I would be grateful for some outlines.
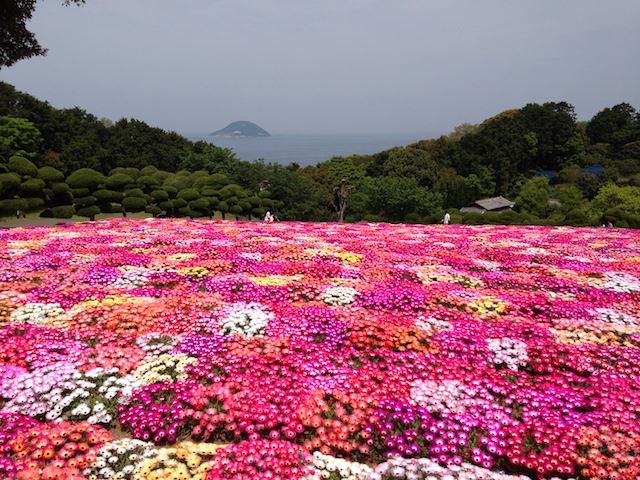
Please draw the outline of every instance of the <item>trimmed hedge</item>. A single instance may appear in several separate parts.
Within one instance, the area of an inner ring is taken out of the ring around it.
[[[18,174],[18,175],[30,177],[36,177],[38,174],[38,169],[34,163],[27,159],[19,156],[13,155],[9,160],[7,165],[9,170]]]
[[[76,212],[77,215],[93,219],[96,215],[100,214],[101,212],[100,208],[95,205],[85,207],[78,210]]]
[[[99,203],[105,203],[110,202],[117,203],[121,202],[124,197],[123,193],[111,190],[102,189],[92,193]]]
[[[191,201],[198,199],[201,196],[198,190],[194,188],[185,188],[187,189],[183,189],[178,192],[177,197],[183,199],[188,202]]]
[[[44,180],[37,178],[30,178],[21,184],[20,187],[21,194],[26,195],[24,196],[42,194],[42,192],[46,184],[45,184]]]
[[[2,186],[4,191],[14,190],[20,187],[21,180],[20,176],[15,173],[11,172],[12,173],[0,173],[0,183]]]
[[[81,168],[70,174],[66,181],[72,188],[87,188],[92,191],[97,189],[98,186],[105,183],[106,177],[101,173],[95,170],[88,168]]]
[[[85,197],[75,198],[73,202],[77,209],[78,208],[83,208],[92,206],[96,204],[98,199],[94,196],[87,196]]]
[[[54,183],[51,188],[52,188],[54,194],[60,194],[68,192],[70,193],[71,189],[68,184],[64,183],[60,182],[62,183]]]
[[[165,201],[169,199],[169,193],[164,190],[153,190],[150,194],[150,195],[155,202],[160,202]]]
[[[134,189],[127,190],[124,195],[126,197],[135,197],[142,198],[146,199],[146,195],[142,190],[138,188],[134,188]]]
[[[36,210],[40,210],[45,207],[45,203],[44,199],[35,197],[30,197],[32,198],[26,198],[25,200],[27,201],[28,205],[27,210],[32,211]]]
[[[53,167],[49,166],[43,166],[38,171],[38,178],[39,178],[50,184],[58,182],[63,182],[65,178],[63,173],[57,169]]]
[[[0,212],[7,214],[15,215],[17,210],[27,210],[29,205],[26,199],[6,199],[4,200],[0,200]]]
[[[145,198],[135,197],[125,197],[122,202],[123,208],[128,212],[137,212],[144,211],[146,206],[147,206],[147,202]]]
[[[75,212],[75,208],[71,205],[62,205],[51,208],[51,213],[52,211],[53,218],[72,218]]]
[[[71,191],[75,198],[76,197],[82,197],[87,196],[92,192],[87,188],[72,188]]]
[[[127,185],[134,184],[135,182],[134,178],[129,175],[122,173],[113,174],[105,179],[105,186],[109,189],[115,190],[119,190],[123,189]]]

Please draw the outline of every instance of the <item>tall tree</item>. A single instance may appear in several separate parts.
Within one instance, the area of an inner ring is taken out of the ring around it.
[[[36,0],[2,0],[0,3],[0,68],[13,65],[17,61],[35,56],[46,54],[46,48],[42,47],[37,40],[32,32],[27,29],[27,23],[32,17],[36,4]],[[83,4],[85,0],[66,0],[62,3],[66,5],[72,4]]]

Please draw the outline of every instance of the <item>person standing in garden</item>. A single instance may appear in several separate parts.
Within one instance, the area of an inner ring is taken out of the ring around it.
[[[443,220],[443,224],[445,225],[449,225],[451,220],[450,213],[449,215],[448,211],[445,211],[445,214]]]

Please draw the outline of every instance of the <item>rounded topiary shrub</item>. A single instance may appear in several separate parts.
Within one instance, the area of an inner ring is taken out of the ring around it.
[[[51,188],[54,194],[61,194],[67,192],[71,192],[71,189],[68,184],[61,182],[59,183],[54,183]]]
[[[4,200],[0,200],[0,213],[6,214],[15,215],[17,210],[28,210],[28,203],[26,199],[6,199]]]
[[[17,190],[20,186],[21,182],[21,177],[15,173],[0,173],[0,185],[2,185],[4,192],[8,192]]]
[[[208,209],[209,205],[209,202],[204,198],[198,198],[198,199],[190,201],[189,204],[189,208],[190,208],[194,210],[204,210]]]
[[[158,204],[159,208],[160,208],[164,211],[170,212],[173,211],[174,208],[173,201],[167,200],[168,201],[163,201]]]
[[[205,186],[200,189],[200,191],[201,195],[206,196],[219,196],[219,191],[215,188],[211,186]]]
[[[130,185],[136,183],[132,176],[122,173],[117,173],[111,175],[105,179],[105,185],[108,189],[117,190],[121,190],[125,188],[125,186]]]
[[[87,188],[72,188],[71,191],[74,197],[82,197],[87,196],[92,192]]]
[[[121,213],[123,212],[123,208],[121,204],[117,203],[113,203],[111,204],[110,205],[110,212],[108,213]]]
[[[38,169],[34,163],[27,159],[23,157],[14,155],[15,156],[10,157],[9,161],[7,165],[9,170],[21,176],[34,177],[38,176]]]
[[[44,199],[35,197],[30,197],[32,198],[26,198],[27,204],[28,204],[27,209],[29,211],[34,211],[43,209],[45,205],[45,203]]]
[[[136,179],[141,175],[141,173],[139,169],[134,167],[117,167],[115,168],[109,172],[110,177],[111,176],[119,174],[123,174],[128,176],[135,180]]]
[[[101,211],[99,207],[95,205],[94,205],[86,207],[82,208],[81,208],[76,211],[76,214],[80,216],[90,218],[92,219],[97,215],[101,213]]]
[[[75,208],[71,205],[62,205],[51,208],[51,213],[52,211],[53,218],[71,218],[75,212]]]
[[[93,196],[97,199],[98,203],[105,203],[110,202],[119,203],[123,199],[124,195],[123,193],[112,190],[104,189],[100,189],[93,193]]]
[[[198,190],[194,188],[185,188],[187,189],[183,189],[178,192],[177,197],[182,199],[188,202],[191,201],[198,199],[201,196]]]
[[[150,194],[151,198],[156,202],[160,202],[165,201],[169,199],[169,193],[164,190],[153,190]]]
[[[153,205],[146,207],[145,212],[150,214],[154,217],[162,213],[163,210],[160,207]]]
[[[256,208],[254,208],[251,213],[255,216],[259,218],[263,218],[266,213],[266,211],[264,208],[260,207]]]
[[[173,207],[176,211],[177,210],[181,208],[185,208],[188,204],[189,203],[185,200],[181,198],[175,198],[177,199],[173,200]]]
[[[238,215],[242,213],[243,211],[242,207],[239,205],[233,205],[229,208],[229,212],[233,214]]]
[[[133,197],[146,198],[147,196],[143,191],[143,190],[139,188],[135,188],[126,191],[124,196],[127,197]]]
[[[39,216],[42,218],[53,218],[53,213],[51,209],[47,208],[42,211]]]
[[[73,203],[73,198],[74,198],[71,192],[69,191],[65,191],[67,192],[63,192],[56,194],[54,193],[53,197],[51,198],[51,202],[52,202],[54,206],[63,205],[68,205]]]
[[[160,185],[160,182],[155,178],[151,176],[147,175],[142,175],[136,180],[136,184],[139,185],[144,188],[149,189]]]
[[[38,178],[30,178],[24,182],[20,185],[20,189],[21,195],[27,196],[34,195],[42,194],[42,192],[45,186],[46,185],[44,181]]]
[[[88,168],[82,168],[75,171],[67,178],[66,182],[73,188],[86,188],[92,191],[96,190],[100,185],[105,183],[106,179],[103,174],[95,170]]]
[[[147,165],[140,170],[140,175],[143,176],[150,176],[158,172],[158,168],[152,165]]]
[[[83,208],[95,205],[97,202],[97,198],[94,196],[87,196],[85,197],[75,198],[73,202],[77,209],[78,208]]]
[[[122,202],[123,208],[128,212],[138,212],[143,211],[147,205],[146,199],[138,197],[125,197]]]
[[[50,184],[58,182],[64,182],[64,174],[56,168],[49,166],[43,166],[38,171],[38,178],[39,178]]]

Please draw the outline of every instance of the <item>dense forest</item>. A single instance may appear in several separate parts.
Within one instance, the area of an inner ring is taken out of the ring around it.
[[[311,167],[239,161],[232,152],[201,141],[193,142],[176,133],[152,127],[141,121],[124,118],[116,122],[98,118],[78,108],[57,109],[0,81],[0,214],[9,215],[19,209],[41,211],[44,216],[68,217],[75,214],[93,218],[97,213],[146,211],[155,215],[210,216],[215,212],[246,217],[260,217],[269,209],[285,220],[336,220],[337,211],[343,206],[346,221],[438,222],[447,209],[456,223],[518,223],[596,225],[611,221],[617,226],[640,227],[640,113],[625,103],[601,110],[588,122],[577,122],[573,107],[565,102],[533,104],[500,113],[479,125],[463,124],[449,135],[374,154],[335,158]],[[501,195],[516,202],[513,211],[459,214],[459,209],[479,199]]]

